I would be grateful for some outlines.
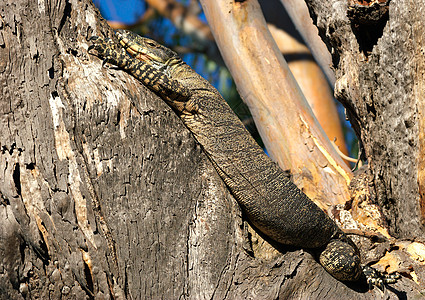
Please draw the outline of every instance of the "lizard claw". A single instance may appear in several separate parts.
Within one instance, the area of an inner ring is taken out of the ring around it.
[[[369,266],[364,266],[363,268],[363,272],[366,278],[366,280],[369,286],[369,290],[373,288],[373,286],[377,286],[382,292],[385,288],[385,284],[389,284],[397,282],[397,278],[398,279],[402,277],[398,274],[384,274],[380,272]]]
[[[93,36],[88,39],[88,41],[90,41],[94,43],[89,46],[87,51],[89,52],[94,49],[94,51],[95,49],[98,53],[100,49],[101,51],[101,44],[104,42],[102,38],[97,36]]]
[[[102,38],[99,37],[97,36],[92,36],[87,40],[90,41],[95,41]]]
[[[95,49],[95,50],[99,52],[101,46],[100,45],[105,43],[103,39],[101,37],[97,36],[92,36],[87,40],[94,43],[88,47],[88,51]]]
[[[108,58],[104,58],[102,62],[102,67],[106,67],[104,66],[109,62]]]
[[[89,52],[90,51],[95,48],[95,45],[93,44],[89,46],[87,51]]]

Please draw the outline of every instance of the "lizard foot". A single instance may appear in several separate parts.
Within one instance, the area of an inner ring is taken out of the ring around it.
[[[115,65],[120,65],[123,58],[127,56],[125,50],[112,41],[114,40],[108,38],[104,39],[100,37],[96,36],[92,36],[88,40],[94,43],[88,47],[88,52],[90,53],[91,50],[96,50],[98,57],[104,58],[103,65],[108,62]]]
[[[382,273],[369,266],[364,266],[363,269],[363,273],[365,276],[370,290],[374,286],[376,286],[383,291],[385,287],[385,284],[389,284],[394,283],[401,277],[399,274],[390,274],[390,275]]]

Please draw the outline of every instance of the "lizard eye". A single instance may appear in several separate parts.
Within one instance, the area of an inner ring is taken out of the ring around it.
[[[158,46],[154,43],[149,41],[146,41],[146,45],[153,47],[157,47]]]

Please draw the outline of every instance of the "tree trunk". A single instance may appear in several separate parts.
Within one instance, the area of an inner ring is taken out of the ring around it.
[[[235,201],[190,133],[166,104],[130,76],[120,70],[103,68],[100,60],[87,54],[88,38],[93,35],[113,36],[90,1],[54,1],[5,0],[0,3],[0,82],[2,98],[0,108],[0,184],[1,206],[0,255],[3,259],[0,275],[0,298],[20,299],[95,298],[139,299],[202,299],[207,298],[222,299],[329,298],[371,298],[381,294],[376,288],[369,294],[364,287],[346,285],[332,278],[307,252],[278,245],[271,245],[249,227]],[[415,287],[406,279],[394,286],[408,296],[417,294]],[[389,297],[395,298],[398,292],[386,291]]]
[[[350,119],[363,143],[379,205],[383,210],[391,232],[403,238],[423,238],[425,231],[425,188],[424,123],[425,69],[424,58],[425,36],[425,1],[393,1],[374,5],[368,8],[353,1],[344,2],[307,0],[310,10],[322,36],[331,49],[337,80],[335,93],[338,99],[347,107]]]
[[[2,233],[1,254],[4,268],[1,277],[1,292],[9,298],[75,298],[109,296],[113,298],[177,298],[188,295],[209,296],[218,288],[222,291],[232,277],[242,242],[241,218],[239,208],[189,132],[165,103],[123,72],[102,68],[98,59],[87,54],[87,38],[94,34],[93,28],[107,27],[89,1],[52,2],[6,1],[1,4],[2,17],[1,82],[3,89],[1,111],[1,157]]]

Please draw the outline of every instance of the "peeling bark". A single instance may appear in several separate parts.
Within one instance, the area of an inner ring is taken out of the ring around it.
[[[312,15],[324,40],[332,50],[337,80],[335,88],[336,97],[346,106],[349,118],[363,144],[371,172],[379,206],[382,208],[392,234],[405,238],[418,238],[424,236],[423,181],[423,127],[424,65],[424,23],[425,17],[424,2],[400,1],[391,1],[387,8],[389,13],[376,20],[364,21],[369,16],[376,17],[373,11],[381,12],[381,6],[366,9],[354,4],[349,9],[347,1],[331,1],[325,2],[308,0],[308,4]]]

